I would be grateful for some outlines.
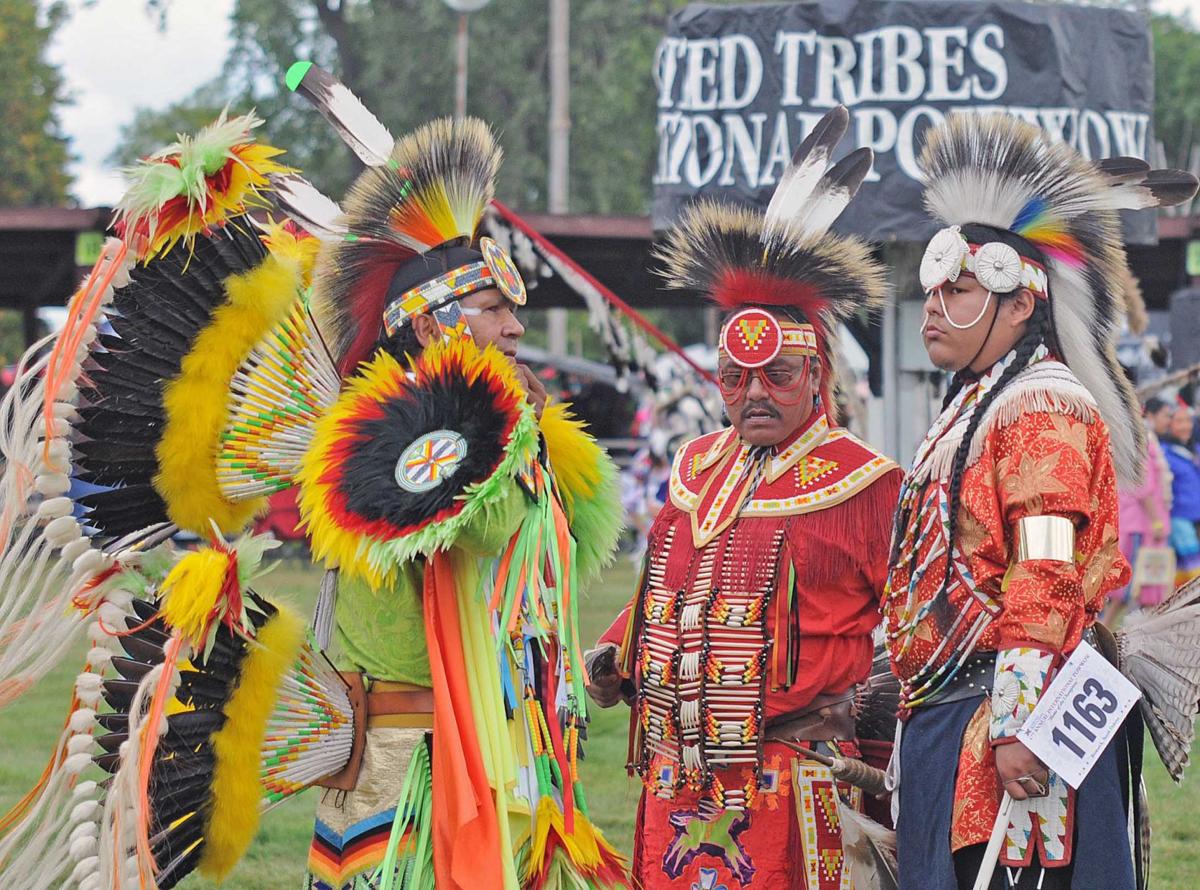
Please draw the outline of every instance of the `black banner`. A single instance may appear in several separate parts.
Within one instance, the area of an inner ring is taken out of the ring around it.
[[[658,154],[653,215],[656,230],[671,224],[684,204],[696,196],[714,196],[765,206],[792,152],[819,118],[836,103],[848,106],[852,122],[841,152],[870,145],[877,155],[873,173],[835,228],[876,240],[926,239],[935,228],[922,209],[916,164],[924,131],[952,112],[1006,111],[1029,120],[1092,159],[1118,155],[1147,157],[1153,105],[1153,67],[1147,22],[1139,15],[1114,9],[975,0],[930,3],[919,0],[821,0],[815,2],[734,6],[691,5],[672,16],[656,57]],[[1131,242],[1154,243],[1154,214],[1127,214],[1126,233]]]

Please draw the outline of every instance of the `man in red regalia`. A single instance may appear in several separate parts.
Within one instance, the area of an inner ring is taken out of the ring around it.
[[[846,888],[849,881],[839,830],[839,806],[859,807],[863,792],[835,780],[826,766],[797,752],[797,747],[856,757],[853,692],[870,670],[899,471],[894,463],[834,423],[829,358],[839,318],[883,302],[885,277],[864,244],[826,232],[870,168],[871,152],[859,149],[826,171],[829,155],[845,128],[845,109],[834,109],[801,146],[765,214],[708,203],[693,207],[673,229],[662,252],[668,284],[702,293],[730,313],[720,335],[719,382],[731,426],[689,442],[675,455],[668,500],[650,530],[646,569],[639,591],[590,656],[592,695],[604,706],[624,698],[632,706],[630,761],[645,783],[635,837],[634,883],[644,888]]]

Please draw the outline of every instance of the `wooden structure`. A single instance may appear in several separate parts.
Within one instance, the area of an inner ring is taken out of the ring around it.
[[[113,215],[108,208],[60,208],[56,207],[24,208],[0,207],[0,308],[21,311],[23,318],[24,334],[27,345],[37,338],[37,309],[43,306],[64,305],[76,288],[82,275],[86,274],[95,258],[89,251],[96,243],[96,235],[102,235]]]

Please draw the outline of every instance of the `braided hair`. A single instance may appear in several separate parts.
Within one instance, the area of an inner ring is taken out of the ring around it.
[[[973,438],[989,407],[1004,390],[1028,365],[1038,347],[1044,344],[1053,350],[1055,342],[1052,317],[1048,300],[1035,299],[1032,313],[1026,323],[1025,331],[1014,347],[1014,358],[976,407],[954,455],[948,489],[947,561],[939,599],[946,597],[953,567],[950,548],[958,529],[958,516],[961,505],[961,487]],[[999,240],[1014,247],[1019,254],[1045,265],[1046,259],[1041,251],[1022,237],[1006,230],[973,224],[962,227],[962,232],[969,242],[980,244]],[[968,367],[956,373],[950,385],[945,406],[973,377]],[[996,295],[1000,304],[1015,297],[1020,292],[1016,290]]]
[[[403,364],[406,360],[406,356],[415,359],[422,353],[423,348],[418,338],[413,324],[410,320],[389,336],[385,334],[377,341],[375,349],[383,349],[396,359]]]

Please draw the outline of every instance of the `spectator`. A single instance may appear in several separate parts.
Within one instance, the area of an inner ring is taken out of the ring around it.
[[[1168,466],[1172,475],[1172,498],[1170,542],[1177,555],[1177,585],[1200,575],[1200,540],[1197,535],[1196,523],[1200,520],[1200,466],[1192,449],[1193,413],[1189,406],[1182,404],[1174,408],[1166,435],[1161,440]]]
[[[1143,547],[1165,547],[1169,545],[1172,497],[1172,475],[1157,434],[1168,432],[1172,407],[1161,399],[1153,398],[1146,402],[1145,416],[1148,427],[1146,449],[1145,475],[1142,483],[1134,488],[1119,487],[1120,550],[1136,568],[1138,551]],[[1136,602],[1130,602],[1131,585],[1113,592],[1111,596],[1116,601],[1136,608],[1157,605],[1167,592],[1163,585],[1141,585],[1136,592]]]
[[[1145,415],[1150,432],[1160,439],[1168,433],[1174,406],[1171,402],[1155,397],[1146,400],[1145,409]]]

